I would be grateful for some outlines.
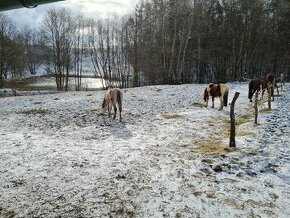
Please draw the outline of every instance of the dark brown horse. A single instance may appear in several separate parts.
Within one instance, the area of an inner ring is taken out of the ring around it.
[[[225,84],[218,84],[216,85],[212,83],[211,82],[205,90],[204,93],[204,100],[206,103],[206,108],[208,105],[208,101],[210,96],[212,96],[212,108],[214,108],[214,97],[219,97],[220,99],[220,106],[219,110],[222,110],[223,108],[223,106],[227,106],[228,99],[229,87]]]
[[[274,86],[276,86],[276,81],[275,77],[273,73],[269,73],[268,75],[267,73],[266,79],[267,87],[270,88],[272,98],[274,101]]]
[[[263,97],[266,87],[267,89],[267,84],[264,80],[254,79],[249,82],[249,88],[248,97],[250,100],[250,102],[252,102],[252,98],[254,94],[257,90],[258,93],[261,89],[262,91],[261,99],[263,99]]]

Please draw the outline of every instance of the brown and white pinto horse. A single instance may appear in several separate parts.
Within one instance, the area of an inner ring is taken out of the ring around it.
[[[276,80],[273,73],[269,73],[268,75],[267,73],[266,79],[267,87],[269,87],[271,92],[272,100],[274,100],[274,86],[276,86]]]
[[[112,105],[114,108],[114,115],[113,119],[117,118],[116,117],[117,111],[117,106],[116,106],[118,103],[119,115],[120,122],[122,119],[122,114],[121,116],[122,110],[123,93],[122,90],[118,88],[111,88],[113,89],[109,89],[105,95],[102,105],[102,112],[104,115],[105,111],[108,111],[108,115],[110,118],[111,114]]]
[[[210,96],[212,96],[212,108],[214,108],[214,99],[215,97],[219,97],[220,99],[220,106],[219,110],[222,110],[223,108],[223,106],[227,106],[228,99],[229,87],[225,84],[218,84],[216,85],[212,83],[211,82],[205,90],[204,93],[204,100],[206,103],[206,108],[208,105],[208,101]]]
[[[257,90],[258,93],[261,89],[262,91],[261,99],[263,99],[263,97],[266,87],[267,89],[267,84],[264,80],[254,79],[249,82],[249,88],[248,97],[250,100],[250,102],[252,102],[252,98],[254,94]]]

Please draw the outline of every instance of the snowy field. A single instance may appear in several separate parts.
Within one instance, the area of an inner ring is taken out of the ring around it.
[[[171,86],[172,85],[134,88],[124,90],[124,114],[122,123],[100,114],[100,106],[105,91],[75,92],[20,96],[0,98],[0,217],[156,217],[290,217],[290,84],[286,85],[283,93],[272,102],[272,111],[267,111],[267,102],[260,102],[259,109],[258,125],[254,125],[254,115],[253,104],[247,100],[247,83],[230,83],[229,103],[236,91],[240,92],[235,109],[237,125],[236,149],[229,149],[229,106],[222,111],[218,111],[219,101],[215,100],[215,108],[205,108],[202,96],[205,86],[194,84]]]

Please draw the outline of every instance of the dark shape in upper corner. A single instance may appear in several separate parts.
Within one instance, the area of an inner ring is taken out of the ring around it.
[[[62,1],[64,0],[11,0],[7,1],[1,1],[0,4],[0,11],[5,11],[20,8],[24,7],[29,8],[34,8],[41,4],[53,3],[55,2]]]

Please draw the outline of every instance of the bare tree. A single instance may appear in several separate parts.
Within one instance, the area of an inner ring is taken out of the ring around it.
[[[23,52],[24,52],[26,59],[27,63],[27,67],[31,75],[36,74],[36,71],[42,60],[41,55],[42,57],[42,50],[40,46],[39,45],[38,33],[37,31],[32,29],[27,26],[26,26],[22,29],[21,34],[21,36],[23,43],[25,47]]]
[[[71,12],[66,9],[51,9],[44,15],[42,32],[47,46],[49,50],[50,63],[54,73],[56,81],[57,86],[57,90],[63,90],[68,91],[69,73],[71,67],[72,60],[73,40],[73,36],[75,27],[75,23],[72,16]]]
[[[15,37],[16,33],[16,29],[11,19],[6,16],[5,14],[1,13],[0,16],[0,88],[3,88],[5,80],[7,79],[9,71],[11,70],[11,66],[13,61],[12,59],[15,58],[13,51],[14,43],[13,41]]]
[[[81,86],[81,80],[83,72],[83,59],[85,52],[89,52],[95,74],[102,82],[104,89],[110,85],[123,87],[156,84],[174,84],[194,82],[217,82],[238,80],[245,76],[249,78],[264,78],[267,72],[272,71],[277,75],[285,71],[285,78],[290,78],[290,48],[287,40],[290,35],[290,4],[288,0],[271,1],[259,0],[150,0],[139,2],[132,13],[120,18],[116,17],[98,21],[88,20],[82,16],[74,17],[67,9],[48,10],[44,17],[41,37],[45,42],[43,49],[47,55],[47,61],[55,76],[58,90],[68,90],[68,78],[72,69],[76,77],[75,82],[77,91]],[[28,30],[25,34],[24,41],[25,49],[19,37],[15,37],[15,28],[7,17],[1,14],[0,45],[0,57],[1,87],[9,72],[12,76],[21,75],[24,58],[20,55],[14,55],[13,51],[20,53],[26,49],[30,72],[35,72],[35,67],[32,63],[28,44],[34,44],[27,41],[35,37]]]
[[[114,18],[96,22],[92,20],[89,23],[89,31],[88,35],[91,59],[94,67],[95,74],[99,79],[100,77],[103,87],[106,88],[109,86],[116,86],[121,87],[128,86],[128,76],[130,73],[130,69],[128,59],[125,52],[126,42],[126,29],[122,27],[122,22],[116,18],[112,19]]]
[[[12,78],[17,78],[21,79],[21,78],[25,77],[25,76],[27,72],[27,62],[28,64],[26,48],[24,40],[22,35],[21,34],[17,34],[11,44],[11,49],[9,55],[9,68],[10,74]]]
[[[75,81],[75,87],[78,92],[80,90],[82,85],[83,63],[85,55],[85,48],[88,43],[87,40],[86,33],[87,25],[87,19],[82,15],[80,15],[76,17],[76,28],[74,33],[73,50],[74,50],[73,55],[74,53],[73,60],[73,65]]]

